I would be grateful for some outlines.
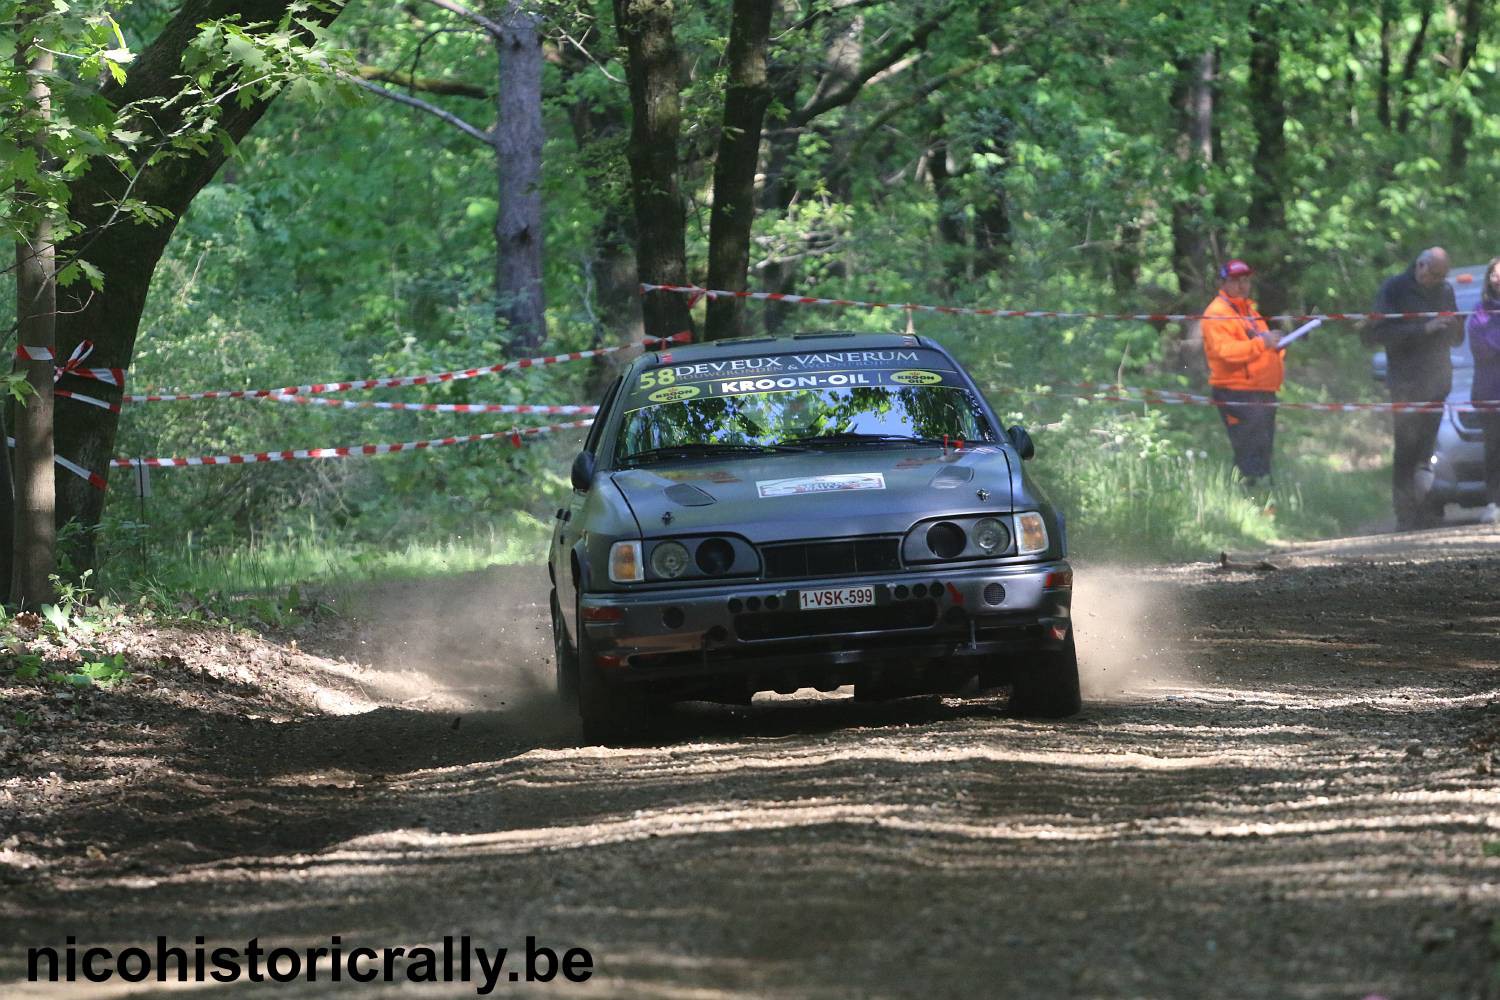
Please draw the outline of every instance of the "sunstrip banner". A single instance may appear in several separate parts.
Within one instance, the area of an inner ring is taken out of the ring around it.
[[[351,446],[193,457],[115,458],[109,464],[111,468],[132,468],[142,465],[157,468],[200,466],[234,465],[316,459],[333,459],[380,455],[496,440],[508,440],[516,447],[521,447],[523,438],[576,429],[587,428],[594,422],[590,419],[564,423],[412,442],[369,444]]]
[[[282,387],[274,389],[217,391],[165,394],[126,395],[123,400],[129,403],[147,403],[230,398],[235,399],[306,395],[355,390],[449,383],[499,373],[604,356],[640,347],[650,350],[672,343],[690,343],[692,338],[691,332],[683,332],[666,338],[651,338],[618,346],[507,362],[459,371],[451,371],[421,375],[358,380]],[[83,372],[116,371],[112,369],[80,369],[73,374],[96,377]]]
[[[725,297],[796,304],[893,310],[951,315],[1045,319],[1092,319],[1151,322],[1175,322],[1203,319],[1205,314],[1150,313],[1142,314],[1007,309],[856,300],[807,296],[790,293],[755,292],[703,288],[698,286],[641,283],[641,294],[660,292],[688,295],[692,299]],[[1461,318],[1472,315],[1472,311],[1434,311],[1389,313],[1371,312],[1284,314],[1264,317],[1269,320],[1304,322],[1315,319],[1325,321],[1354,321],[1392,319]]]

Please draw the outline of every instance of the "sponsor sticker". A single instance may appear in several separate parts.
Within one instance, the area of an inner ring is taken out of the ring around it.
[[[842,474],[757,481],[756,485],[759,497],[766,498],[859,490],[882,490],[886,489],[883,473],[864,473],[860,474]]]
[[[695,386],[682,385],[657,390],[649,394],[648,399],[653,402],[660,403],[674,402],[689,399],[699,395],[700,389]]]
[[[934,385],[943,382],[943,376],[935,372],[920,370],[902,370],[891,373],[890,377],[891,381],[907,385]]]

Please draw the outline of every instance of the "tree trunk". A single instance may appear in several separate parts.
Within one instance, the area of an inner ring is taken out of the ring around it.
[[[617,29],[627,52],[627,71],[632,111],[628,156],[636,221],[637,274],[643,283],[687,284],[685,257],[685,210],[678,182],[678,148],[681,120],[678,72],[680,63],[673,33],[673,0],[613,0]],[[663,338],[692,328],[688,301],[682,295],[657,293],[642,297],[645,335]]]
[[[55,599],[50,577],[54,573],[56,536],[53,445],[53,360],[34,360],[17,362],[32,390],[19,410],[16,424],[14,554],[9,589],[11,603],[34,609]],[[46,206],[31,206],[39,216],[29,239],[16,245],[17,344],[44,354],[56,354],[56,273],[52,223]],[[28,100],[35,103],[36,125],[31,143],[41,170],[50,169],[44,137],[51,114],[51,94],[48,80],[54,69],[54,58],[48,51],[33,47],[22,23],[17,64],[28,76]]]
[[[772,0],[734,0],[728,47],[728,82],[724,102],[724,113],[714,170],[709,255],[708,287],[744,291],[747,287],[750,241],[755,212],[755,176],[759,158],[764,116],[770,99],[766,59]],[[743,300],[735,298],[712,298],[707,306],[706,338],[712,340],[743,335]]]
[[[939,107],[926,158],[927,169],[937,206],[937,228],[941,250],[940,260],[944,291],[951,295],[967,278],[965,263],[968,256],[963,205],[955,192],[948,163],[949,151],[945,134],[946,121]]]
[[[1005,169],[1011,158],[1010,123],[1006,120],[983,142],[984,152],[999,166],[986,168],[987,190],[974,209],[975,270],[979,273],[997,272],[1002,274],[1009,268],[1013,249],[1012,231],[1007,190],[1005,184]]]
[[[1211,48],[1197,56],[1179,61],[1172,99],[1179,122],[1177,156],[1181,169],[1181,186],[1191,194],[1177,197],[1172,206],[1171,230],[1173,246],[1172,262],[1184,306],[1206,298],[1210,287],[1215,243],[1214,235],[1215,209],[1206,184],[1207,175],[1214,165],[1214,119],[1218,54]]]
[[[527,352],[545,340],[546,326],[543,278],[543,214],[541,180],[543,143],[541,14],[517,4],[508,7],[500,22],[502,33],[494,39],[499,61],[498,122],[493,136],[499,177],[498,211],[495,231],[497,248],[497,315],[508,324],[512,346]]]
[[[96,344],[90,366],[128,368],[152,275],[177,221],[229,155],[225,145],[214,141],[192,156],[162,160],[142,168],[130,196],[172,212],[168,221],[150,227],[119,220],[107,227],[112,205],[124,195],[130,180],[111,165],[95,166],[71,185],[70,205],[84,232],[63,249],[75,251],[103,272],[106,284],[100,293],[63,290],[64,304],[57,321],[57,338],[64,355],[86,338]],[[116,106],[152,98],[170,98],[179,92],[182,53],[197,36],[203,21],[239,14],[245,24],[278,20],[294,0],[187,0],[158,36],[134,61],[124,87],[106,86],[102,96]],[[58,409],[55,421],[56,451],[88,469],[104,474],[113,451],[119,415],[90,406],[70,406]],[[57,524],[75,520],[87,529],[98,525],[106,495],[72,473],[60,472],[57,481]],[[267,100],[244,106],[228,101],[219,122],[222,131],[236,143],[246,135],[270,105]],[[85,530],[68,554],[80,569],[94,566],[93,532]],[[299,20],[327,26],[338,14],[315,7],[301,12]],[[87,393],[117,403],[122,390],[100,382],[89,382]],[[164,133],[181,124],[172,109],[156,108],[153,117]]]
[[[1392,63],[1391,37],[1399,20],[1394,0],[1381,0],[1380,5],[1379,38],[1379,59],[1377,73],[1376,117],[1383,130],[1391,127],[1392,100],[1391,69]]]
[[[1280,54],[1283,40],[1278,8],[1270,4],[1251,7],[1248,100],[1251,123],[1256,139],[1247,219],[1248,233],[1246,249],[1260,275],[1257,291],[1263,312],[1281,312],[1291,298],[1292,269],[1286,250],[1285,193],[1287,184],[1285,127],[1286,113],[1280,78]]]
[[[11,448],[7,445],[0,448],[0,594],[5,595],[0,604],[8,599],[8,585],[13,573],[14,564],[15,512],[14,478],[12,473]],[[10,436],[5,412],[10,408],[11,399],[0,399],[0,439],[8,440]]]
[[[1457,38],[1457,58],[1453,67],[1454,74],[1462,80],[1467,73],[1480,43],[1485,5],[1481,0],[1466,0]],[[1456,181],[1462,180],[1468,158],[1468,142],[1473,130],[1473,119],[1468,109],[1461,106],[1453,111],[1448,158],[1449,177]]]

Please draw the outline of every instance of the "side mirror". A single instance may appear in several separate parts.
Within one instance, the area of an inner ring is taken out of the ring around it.
[[[1007,430],[1007,436],[1021,459],[1026,460],[1033,458],[1035,454],[1035,448],[1033,440],[1025,428],[1019,425],[1014,425]]]
[[[571,482],[575,491],[586,492],[590,489],[595,476],[596,466],[595,456],[591,452],[583,451],[577,455],[572,465],[571,474]]]

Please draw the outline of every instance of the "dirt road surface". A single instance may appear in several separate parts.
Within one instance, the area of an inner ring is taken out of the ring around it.
[[[299,947],[417,946],[468,933],[477,945],[589,949],[594,973],[584,984],[500,982],[494,993],[687,998],[848,997],[1480,998],[1496,993],[1500,859],[1484,852],[1500,835],[1500,532],[1468,527],[1316,544],[1269,556],[1277,570],[1226,570],[1206,564],[1135,571],[1081,563],[1076,604],[1088,703],[1080,718],[1046,725],[1010,717],[1003,698],[910,700],[876,707],[837,697],[772,699],[741,710],[695,705],[672,710],[652,747],[578,747],[574,723],[551,707],[543,579],[515,570],[374,592],[357,630],[304,638],[301,652],[247,640],[216,659],[193,633],[162,638],[182,654],[146,686],[79,722],[83,743],[69,751],[22,745],[0,763],[0,994],[9,997],[138,995],[155,984],[25,985],[25,947],[64,942],[118,948],[155,941]],[[470,984],[335,986],[324,981],[217,987],[233,996],[474,995]]]

